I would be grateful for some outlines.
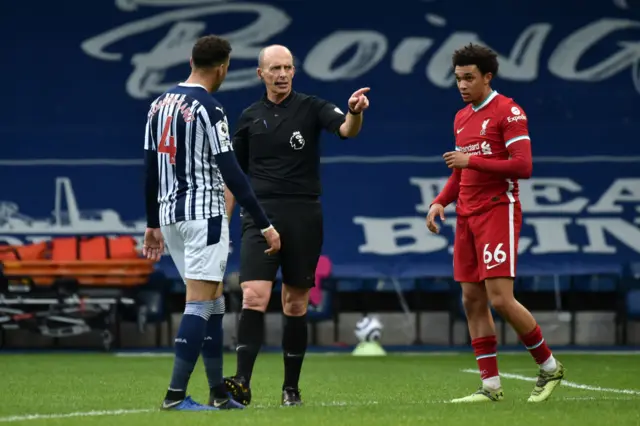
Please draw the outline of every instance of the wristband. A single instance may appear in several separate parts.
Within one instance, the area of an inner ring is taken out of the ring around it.
[[[274,229],[273,225],[270,225],[270,226],[261,230],[261,232],[263,235],[268,231],[272,229]]]
[[[361,114],[362,111],[358,112],[353,111],[350,107],[348,110],[349,113],[353,115],[357,115]]]

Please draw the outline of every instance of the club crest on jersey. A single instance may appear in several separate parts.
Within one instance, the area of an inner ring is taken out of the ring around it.
[[[301,135],[300,131],[294,131],[293,134],[290,139],[290,144],[294,150],[301,150],[305,145],[305,141],[302,135]]]
[[[485,119],[482,124],[482,128],[480,132],[481,137],[486,135],[486,131],[488,124],[490,120],[491,119]]]

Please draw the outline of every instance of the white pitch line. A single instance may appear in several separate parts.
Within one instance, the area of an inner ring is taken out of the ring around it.
[[[632,397],[616,396],[606,397],[608,396],[595,397],[591,397],[585,396],[583,397],[564,397],[563,400],[570,401],[602,401],[606,400],[621,401],[637,401],[637,398]]]
[[[59,419],[79,417],[118,416],[143,413],[160,412],[160,409],[122,409],[118,410],[101,410],[82,412],[47,414],[36,414],[16,415],[5,417],[0,417],[0,423],[16,422],[34,420],[40,420]],[[312,407],[351,407],[379,405],[378,401],[347,402],[341,401],[333,401],[329,402],[305,404],[305,406]],[[624,401],[637,399],[630,397],[564,397],[563,400],[570,401],[588,401],[611,400],[619,400]],[[448,400],[423,400],[425,401],[407,402],[400,403],[402,405],[448,404],[452,402]],[[275,405],[254,405],[249,409],[277,409],[282,407]],[[532,378],[504,373],[505,377],[529,381],[536,381]],[[585,387],[590,390],[599,390],[606,391],[605,388],[590,387]],[[479,373],[474,370],[461,370],[465,373]],[[612,389],[609,391],[624,391],[617,389]],[[636,391],[630,391],[639,394],[640,392]]]
[[[37,414],[17,415],[5,417],[0,417],[0,422],[14,422],[31,420],[54,419],[81,417],[115,416],[142,413],[144,413],[155,411],[150,409],[121,409],[119,410],[102,410],[82,412],[63,413],[53,414]]]
[[[118,410],[100,410],[80,412],[45,414],[34,414],[16,415],[4,417],[0,417],[0,423],[16,422],[21,421],[59,419],[79,417],[118,416],[143,413],[160,412],[160,409],[120,409]],[[350,402],[337,401],[307,404],[305,406],[318,407],[344,407],[367,406],[376,405],[380,403],[376,401]],[[252,405],[249,409],[272,409],[281,408],[279,405]],[[442,403],[446,401],[428,401],[424,403]]]
[[[632,395],[636,395],[640,396],[640,391],[636,390],[628,389],[604,388],[604,387],[586,385],[564,380],[563,380],[560,386],[564,386],[577,389],[608,393],[612,393]],[[501,377],[524,381],[531,382],[536,382],[537,378],[517,374],[507,373],[500,373]],[[476,374],[480,374],[478,370],[470,369],[465,369],[461,372]]]

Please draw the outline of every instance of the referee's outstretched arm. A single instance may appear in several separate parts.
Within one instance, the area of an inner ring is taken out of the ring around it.
[[[369,86],[357,90],[350,97],[348,101],[348,113],[344,119],[337,132],[341,138],[353,138],[357,136],[362,128],[363,120],[363,116],[362,112],[369,107],[369,100],[366,95],[370,90]],[[248,170],[249,156],[249,141],[248,128],[251,124],[251,115],[245,110],[239,119],[236,131],[233,136],[233,148],[240,167],[246,174]],[[334,105],[325,101],[325,103],[319,112],[319,119],[324,122],[323,128],[331,128],[330,122],[335,119],[336,114]],[[229,222],[231,220],[235,206],[235,197],[228,187],[225,190],[226,211]],[[326,113],[326,109],[332,110]]]
[[[352,138],[358,135],[361,129],[363,121],[363,117],[362,112],[369,107],[369,101],[366,95],[369,92],[370,88],[366,87],[358,90],[352,94],[348,102],[349,107],[349,111],[345,119],[344,123],[340,126],[339,131],[340,136],[347,138]]]

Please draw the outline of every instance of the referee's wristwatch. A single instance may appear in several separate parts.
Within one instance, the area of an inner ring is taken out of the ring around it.
[[[270,225],[270,226],[261,230],[261,232],[263,235],[268,231],[272,229],[274,229],[273,225]]]

